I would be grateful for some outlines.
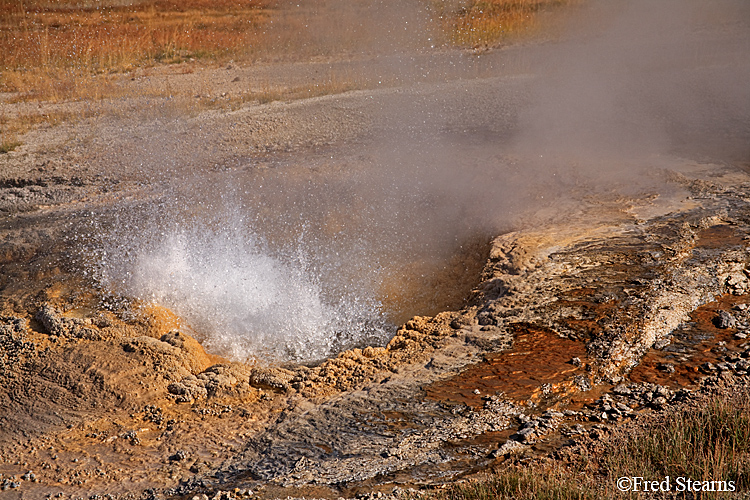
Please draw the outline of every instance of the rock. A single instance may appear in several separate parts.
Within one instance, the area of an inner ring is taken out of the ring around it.
[[[195,400],[204,399],[208,397],[208,392],[203,381],[199,380],[195,375],[190,375],[185,377],[179,382],[170,383],[167,389],[170,394],[177,396],[176,401],[179,403],[189,403]]]
[[[713,324],[718,328],[723,329],[734,328],[736,325],[736,320],[731,314],[727,312],[722,310],[715,316],[713,320]]]
[[[536,434],[536,429],[533,427],[527,427],[520,430],[514,435],[517,441],[526,442],[532,442]]]
[[[586,392],[591,390],[592,386],[591,382],[588,377],[582,375],[578,375],[574,377],[574,383],[578,390],[582,392]]]
[[[661,339],[654,343],[653,348],[659,350],[663,349],[667,346],[671,344],[671,340],[669,339]]]
[[[184,377],[178,382],[171,383],[168,387],[168,392],[176,396],[176,402],[190,402],[211,397],[238,396],[247,392],[251,388],[248,379],[250,370],[240,364],[231,363],[213,365],[197,375],[189,375]]]
[[[675,372],[675,366],[671,363],[660,363],[657,367],[657,369],[666,373],[670,373],[670,374]]]
[[[44,305],[36,314],[34,318],[44,327],[48,334],[59,337],[76,338],[90,340],[101,340],[104,338],[98,330],[84,326],[86,321],[76,318],[69,318],[65,317],[56,309],[48,305]]]
[[[137,434],[137,431],[133,430],[132,430],[125,433],[120,436],[123,439],[127,440],[132,446],[136,446],[141,444],[140,439]]]
[[[179,355],[179,351],[173,346],[167,343],[148,336],[141,336],[126,340],[123,344],[123,350],[130,353],[137,353],[143,355],[148,353],[159,356],[175,356]]]
[[[296,376],[293,372],[279,368],[255,368],[250,372],[249,381],[251,386],[258,388],[280,392],[288,392],[290,388],[289,382]]]
[[[618,411],[626,415],[629,415],[633,413],[633,412],[632,408],[623,403],[618,402],[617,404],[616,402],[616,407]]]
[[[662,396],[659,396],[655,398],[648,404],[651,406],[656,409],[660,409],[667,405],[668,402],[666,398]]]
[[[509,439],[502,445],[498,449],[491,452],[490,457],[493,458],[497,458],[510,455],[517,454],[528,448],[528,446],[523,444],[518,441]]]
[[[705,373],[712,373],[717,371],[717,367],[712,363],[708,362],[701,364],[700,369]]]
[[[560,419],[566,416],[562,413],[551,409],[549,409],[542,414],[542,418],[551,419]]]
[[[186,337],[178,330],[173,330],[168,333],[163,335],[159,340],[166,343],[178,348],[183,349],[185,345]]]
[[[632,394],[632,393],[631,389],[625,384],[623,383],[618,385],[612,390],[615,394],[627,396]]]

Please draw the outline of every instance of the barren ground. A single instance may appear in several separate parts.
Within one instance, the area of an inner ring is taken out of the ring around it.
[[[681,400],[707,376],[747,379],[750,288],[750,178],[744,164],[684,161],[668,163],[660,189],[627,196],[597,193],[580,200],[537,206],[518,215],[514,230],[493,238],[480,276],[462,277],[474,292],[439,313],[406,320],[388,344],[347,350],[320,364],[272,366],[231,362],[203,349],[192,331],[168,310],[127,300],[99,287],[86,271],[91,265],[78,250],[94,216],[155,200],[184,177],[217,175],[238,178],[264,168],[287,168],[292,175],[313,165],[322,177],[362,167],[361,151],[395,126],[386,110],[441,99],[437,128],[505,134],[528,96],[524,61],[534,56],[515,48],[476,55],[451,52],[434,56],[460,69],[424,77],[425,71],[403,74],[403,59],[203,69],[189,74],[168,66],[120,83],[145,95],[168,84],[175,96],[127,98],[113,103],[0,104],[5,114],[89,107],[83,119],[27,133],[20,149],[0,156],[0,378],[0,484],[3,498],[81,498],[109,494],[116,498],[185,498],[224,491],[231,496],[285,497],[289,495],[327,498],[437,484],[491,469],[517,456],[540,456],[591,438],[591,432],[657,411]],[[232,94],[251,88],[290,87],[315,75],[349,71],[403,78],[402,85],[282,102],[231,105]],[[207,109],[193,104],[200,94],[227,100],[228,106]],[[409,67],[424,68],[435,62],[421,56],[407,61]],[[619,408],[606,404],[607,393],[625,405]],[[720,310],[732,316],[723,324]]]

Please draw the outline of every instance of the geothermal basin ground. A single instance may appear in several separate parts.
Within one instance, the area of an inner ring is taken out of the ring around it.
[[[599,441],[609,432],[696,399],[707,386],[747,385],[750,360],[750,113],[747,8],[727,1],[740,15],[641,28],[648,36],[620,38],[634,22],[629,10],[599,13],[608,28],[557,40],[500,47],[480,53],[448,50],[320,61],[195,69],[163,66],[117,83],[132,89],[169,86],[175,96],[133,97],[99,102],[23,103],[3,95],[4,115],[87,110],[82,119],[36,128],[22,137],[22,146],[0,156],[0,483],[2,498],[250,498],[393,496],[439,487],[512,464],[561,457]],[[390,85],[295,100],[204,109],[193,104],[192,89],[200,86],[228,99],[242,85],[285,88],[289,82],[335,72],[380,75]],[[630,51],[646,47],[651,58],[633,62]]]

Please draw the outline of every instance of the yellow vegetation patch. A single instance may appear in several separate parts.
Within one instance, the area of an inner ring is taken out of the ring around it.
[[[0,66],[3,70],[0,90],[23,92],[30,98],[49,100],[96,97],[104,84],[94,85],[88,81],[93,75],[127,71],[146,65],[161,63],[173,63],[200,57],[219,57],[233,54],[253,45],[261,35],[270,2],[266,0],[185,0],[181,1],[157,0],[136,2],[64,0],[56,2],[0,0]]]
[[[451,44],[466,47],[476,48],[495,44],[511,36],[534,33],[539,25],[539,14],[549,8],[572,3],[576,0],[470,0],[457,2],[449,0],[433,0],[432,5],[442,25],[442,29]]]

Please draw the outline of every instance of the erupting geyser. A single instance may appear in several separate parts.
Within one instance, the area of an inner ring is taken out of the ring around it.
[[[359,344],[365,340],[382,340],[383,330],[374,326],[380,322],[377,302],[348,297],[327,301],[319,280],[303,257],[287,260],[275,257],[263,249],[252,233],[233,235],[193,229],[167,235],[151,247],[142,250],[137,256],[128,287],[136,296],[150,299],[174,310],[184,317],[199,331],[208,334],[206,346],[236,359],[242,359],[252,355],[273,359],[290,359],[298,361],[320,360],[343,348]]]
[[[193,327],[210,350],[236,359],[257,358],[315,361],[355,345],[386,342],[394,327],[406,314],[434,314],[438,309],[413,305],[393,315],[383,307],[419,290],[439,296],[428,273],[445,270],[468,242],[484,241],[519,226],[563,219],[594,194],[639,196],[666,191],[663,173],[692,161],[746,161],[750,141],[747,51],[750,41],[743,23],[749,13],[746,3],[733,0],[715,2],[638,0],[627,2],[597,2],[576,12],[579,23],[557,43],[490,52],[480,57],[458,52],[388,57],[383,69],[404,84],[397,89],[381,87],[280,106],[251,106],[213,118],[224,127],[219,134],[191,120],[156,120],[151,137],[131,159],[159,190],[159,201],[137,216],[121,208],[101,267],[104,286],[171,308]],[[458,273],[447,272],[449,286],[467,293],[471,287],[456,286]],[[222,207],[213,198],[237,197],[235,208]],[[429,80],[442,66],[451,67],[443,79]],[[401,23],[419,37],[419,23]],[[456,302],[438,307],[458,308]]]
[[[212,223],[195,220],[174,221],[163,226],[133,230],[134,223],[126,224],[132,233],[124,237],[112,232],[105,246],[101,277],[106,287],[117,289],[144,302],[167,307],[182,317],[201,339],[209,350],[236,360],[259,358],[265,361],[285,361],[312,362],[321,360],[343,349],[367,343],[384,343],[392,332],[382,317],[381,306],[378,301],[325,280],[314,258],[301,244],[290,250],[274,250],[239,216],[216,213]],[[141,220],[154,220],[152,215]]]

